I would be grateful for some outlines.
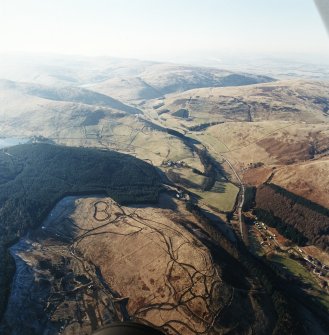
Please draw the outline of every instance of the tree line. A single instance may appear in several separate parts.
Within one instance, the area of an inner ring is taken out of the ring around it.
[[[256,198],[256,206],[255,213],[262,221],[266,222],[269,226],[276,227],[281,234],[299,244],[304,245],[307,243],[315,245],[329,252],[329,210],[311,201],[301,197],[273,184],[264,184],[257,189]]]
[[[39,226],[58,201],[66,195],[103,194],[111,197],[120,203],[134,203],[157,202],[160,188],[159,176],[156,170],[152,165],[128,155],[121,154],[116,152],[84,148],[73,148],[47,144],[26,144],[10,148],[5,152],[0,152],[0,227],[1,231],[0,240],[0,318],[4,312],[14,271],[14,263],[12,258],[9,254],[8,248],[12,245],[31,228]]]

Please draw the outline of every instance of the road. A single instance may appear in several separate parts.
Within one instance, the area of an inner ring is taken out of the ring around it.
[[[226,157],[221,154],[220,155],[226,162],[230,167],[237,179],[240,185],[240,191],[238,197],[237,211],[238,211],[239,224],[241,237],[245,244],[248,245],[249,241],[248,240],[248,235],[246,226],[242,217],[242,209],[244,204],[245,198],[245,187],[239,175],[235,169],[233,165]]]
[[[208,144],[209,145],[205,147],[209,150],[209,147],[227,163],[231,169],[237,180],[239,184],[239,187],[240,191],[238,197],[238,202],[236,207],[238,214],[239,221],[239,225],[241,237],[245,244],[248,245],[249,243],[248,235],[248,231],[242,217],[242,209],[244,204],[245,198],[245,187],[238,173],[231,162],[221,153],[218,152],[212,145]]]

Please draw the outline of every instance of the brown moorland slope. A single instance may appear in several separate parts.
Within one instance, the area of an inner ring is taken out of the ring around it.
[[[25,334],[36,333],[61,327],[62,334],[77,334],[88,333],[110,320],[129,318],[160,327],[167,334],[195,335],[224,333],[228,331],[232,334],[248,334],[251,326],[257,334],[271,333],[276,319],[271,301],[257,279],[238,261],[221,250],[219,246],[212,251],[188,227],[199,227],[195,217],[185,209],[183,205],[167,196],[161,196],[159,209],[153,206],[121,206],[109,198],[92,197],[78,198],[66,198],[58,203],[40,229],[11,248],[19,271],[15,279],[6,317],[8,325],[17,332],[25,330]],[[51,290],[46,289],[51,285]]]
[[[272,182],[302,197],[306,198],[323,206],[329,209],[329,180],[328,176],[329,166],[329,158],[324,158],[318,160],[286,166],[277,169],[272,179]]]
[[[283,81],[239,87],[211,88],[204,88],[191,90],[178,94],[167,95],[164,100],[162,109],[166,109],[173,113],[182,108],[187,109],[190,113],[190,117],[198,119],[208,119],[209,123],[209,117],[214,121],[244,121],[249,122],[253,121],[272,120],[295,121],[314,123],[328,121],[329,113],[329,83],[318,81],[291,80],[287,81]]]

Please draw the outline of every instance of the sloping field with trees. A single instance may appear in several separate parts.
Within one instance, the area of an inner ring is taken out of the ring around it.
[[[315,245],[329,252],[329,210],[311,201],[296,195],[274,184],[264,184],[258,188],[256,196],[256,208],[255,212],[259,218],[265,222],[270,226],[277,228],[279,232],[288,238],[301,245],[305,245],[307,243]]]

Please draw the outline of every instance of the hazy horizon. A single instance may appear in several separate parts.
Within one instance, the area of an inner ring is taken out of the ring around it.
[[[1,35],[0,54],[38,54],[79,55],[87,57],[103,56],[178,62],[189,62],[215,59],[219,62],[221,57],[253,57],[296,58],[312,60],[325,59],[329,54],[329,40],[319,14],[313,1],[288,0],[252,0],[247,2],[242,0],[225,1],[221,0],[206,0],[202,1],[190,0],[175,1],[171,0],[120,0],[98,0],[94,1],[76,0],[41,1],[3,0],[0,6],[0,28],[7,33]]]

